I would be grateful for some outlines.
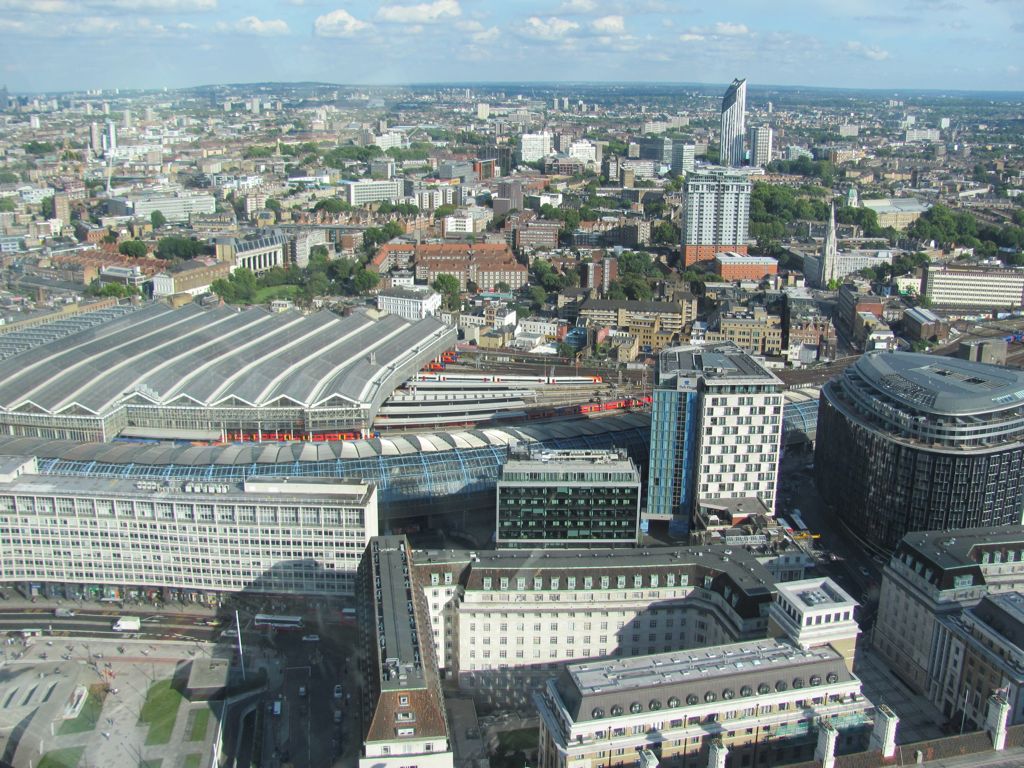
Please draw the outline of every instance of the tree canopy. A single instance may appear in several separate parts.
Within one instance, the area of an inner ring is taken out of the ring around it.
[[[194,258],[202,252],[202,244],[195,240],[189,238],[178,236],[172,236],[159,239],[157,245],[157,256],[162,259],[177,259],[186,260]]]
[[[151,214],[150,218],[152,227],[155,229],[159,229],[164,226],[167,222],[165,215],[159,210],[154,210]]]
[[[144,258],[148,253],[147,246],[142,241],[136,240],[127,240],[119,243],[118,248],[119,253],[128,256],[136,258]]]

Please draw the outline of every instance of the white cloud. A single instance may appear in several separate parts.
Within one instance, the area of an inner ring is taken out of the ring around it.
[[[287,22],[280,19],[274,19],[262,20],[255,16],[247,16],[234,23],[232,27],[234,31],[244,34],[263,36],[269,36],[284,35],[290,32]]]
[[[736,24],[729,22],[717,22],[712,29],[713,33],[722,36],[744,36],[749,34],[749,30],[745,24]]]
[[[620,34],[625,32],[624,18],[620,15],[610,15],[598,18],[591,22],[591,28],[597,32],[610,35],[615,34]]]
[[[872,46],[866,45],[858,41],[851,41],[846,44],[847,51],[875,62],[880,62],[889,58],[889,52],[877,46]]]
[[[0,31],[17,32],[21,32],[25,31],[25,26],[24,22],[10,19],[4,19],[0,18]]]
[[[18,11],[38,13],[80,13],[95,10],[113,9],[120,10],[156,12],[190,12],[216,10],[218,0],[44,0],[0,0],[0,11]]]
[[[558,17],[549,17],[544,19],[534,16],[527,19],[524,25],[526,34],[544,40],[551,40],[562,39],[571,32],[578,29],[580,25],[576,22]]]
[[[593,0],[566,0],[557,11],[558,13],[571,14],[584,14],[594,12],[597,8],[597,3]]]
[[[314,33],[321,37],[350,37],[369,28],[369,24],[354,17],[345,9],[337,9],[327,14],[321,15],[314,21]]]
[[[449,17],[457,17],[461,15],[461,9],[458,0],[435,0],[434,2],[411,5],[394,5],[380,7],[376,15],[377,20],[389,23],[412,24],[434,23]]]
[[[687,32],[679,35],[679,40],[684,43],[693,42],[699,42],[705,40],[705,36],[702,34],[694,32]]]
[[[482,44],[491,43],[497,41],[501,35],[501,31],[497,26],[493,26],[486,28],[481,22],[474,20],[461,20],[455,23],[456,28],[461,31],[469,33],[470,38],[473,43]]]

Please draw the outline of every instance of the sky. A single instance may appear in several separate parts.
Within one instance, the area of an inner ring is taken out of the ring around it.
[[[268,81],[317,81],[347,84],[397,84],[422,82],[615,81],[727,83],[739,75],[756,84],[894,89],[983,90],[1024,91],[1024,0],[577,0],[62,0],[0,0],[0,81],[16,93],[113,88],[151,88]]]

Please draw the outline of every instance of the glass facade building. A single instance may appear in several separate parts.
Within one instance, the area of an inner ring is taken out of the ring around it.
[[[890,551],[909,532],[1020,523],[1024,498],[1024,372],[945,357],[906,353],[868,353],[821,390],[815,462],[818,489],[844,523],[871,546]]]

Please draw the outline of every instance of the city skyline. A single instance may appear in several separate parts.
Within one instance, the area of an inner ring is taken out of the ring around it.
[[[975,90],[1024,90],[1024,76],[1014,54],[1024,27],[1013,15],[1013,3],[993,0],[977,4],[861,1],[849,3],[795,1],[780,15],[746,1],[723,2],[711,10],[684,8],[656,0],[637,3],[626,12],[604,0],[517,3],[509,7],[483,0],[441,0],[376,4],[363,0],[266,0],[243,4],[222,0],[35,0],[0,0],[0,28],[7,44],[0,65],[0,78],[14,93],[97,88],[174,88],[221,82],[308,81],[372,84],[544,81],[727,83],[739,74],[755,82],[812,87]]]

